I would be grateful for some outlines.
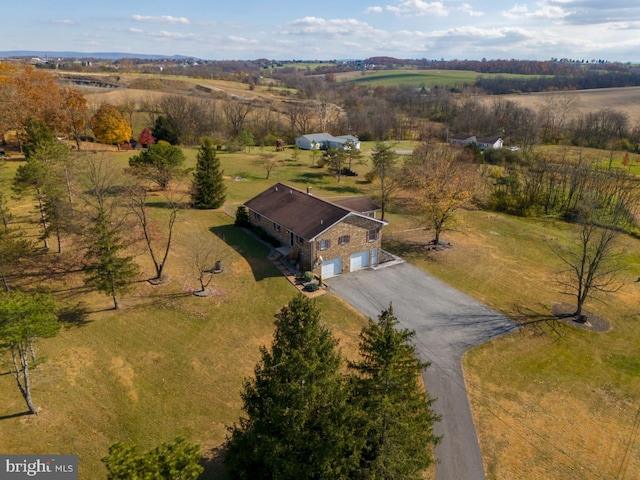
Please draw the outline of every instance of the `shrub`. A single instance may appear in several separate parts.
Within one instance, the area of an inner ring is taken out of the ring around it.
[[[308,292],[313,292],[319,290],[319,288],[318,284],[314,283],[309,283],[304,286],[304,290]]]
[[[245,206],[241,205],[237,207],[235,219],[235,225],[239,227],[245,227],[249,226],[249,215],[247,210]]]
[[[304,280],[307,282],[311,282],[314,278],[314,273],[311,271],[305,271],[303,275]]]

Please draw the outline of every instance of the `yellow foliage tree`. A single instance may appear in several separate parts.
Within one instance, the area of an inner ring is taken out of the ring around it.
[[[115,144],[120,145],[121,143],[128,142],[132,137],[132,130],[129,124],[120,111],[113,104],[102,103],[91,121],[92,129],[96,137],[99,142],[112,145]]]

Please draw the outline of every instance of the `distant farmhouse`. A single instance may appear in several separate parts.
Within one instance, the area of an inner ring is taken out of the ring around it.
[[[332,202],[313,195],[309,187],[306,192],[281,183],[277,183],[245,203],[251,224],[262,229],[280,242],[280,247],[275,250],[290,260],[295,260],[301,270],[313,271],[317,275],[327,278],[377,265],[382,257],[380,231],[387,223],[376,218],[376,212],[379,208],[370,198],[356,197],[345,199],[339,202]]]
[[[481,150],[494,149],[501,149],[503,146],[503,142],[502,138],[498,136],[492,137],[477,137],[474,135],[454,135],[449,138],[449,143],[452,145],[464,146],[470,144],[474,144],[478,146]]]
[[[307,134],[296,138],[296,144],[298,148],[305,150],[315,150],[313,149],[325,150],[329,148],[340,149],[344,149],[348,147],[347,143],[352,142],[356,149],[360,150],[360,142],[358,138],[352,135],[334,136],[328,133],[317,133],[313,134]]]

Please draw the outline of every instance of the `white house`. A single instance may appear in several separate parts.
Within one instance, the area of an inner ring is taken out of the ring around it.
[[[470,144],[476,144],[481,150],[494,149],[501,149],[503,146],[503,142],[502,138],[498,136],[492,137],[486,137],[478,138],[474,135],[454,135],[449,138],[449,143],[453,145],[464,146]]]
[[[360,150],[360,143],[357,137],[350,135],[338,136],[334,136],[328,133],[317,133],[315,134],[308,134],[296,138],[296,144],[300,149],[307,150],[311,150],[316,149],[325,150],[329,148],[339,148],[344,149],[346,143],[352,141],[356,149]]]

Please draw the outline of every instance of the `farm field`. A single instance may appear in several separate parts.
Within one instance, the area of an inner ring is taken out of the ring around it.
[[[640,122],[640,87],[625,87],[623,88],[609,88],[563,92],[547,92],[520,94],[502,95],[497,98],[499,98],[512,101],[523,107],[528,107],[538,111],[548,100],[551,96],[565,96],[569,95],[577,97],[577,102],[574,114],[584,114],[589,112],[607,108],[624,113],[629,117],[631,126],[633,126]],[[491,97],[489,96],[485,99],[491,102]]]
[[[362,72],[348,72],[335,74],[338,81],[346,81],[358,84],[363,84],[375,86],[383,86],[387,87],[396,86],[433,87],[437,85],[444,88],[461,87],[465,84],[472,84],[479,77],[486,77],[490,78],[498,76],[509,78],[531,78],[527,75],[507,74],[482,74],[474,71],[454,70],[395,70],[391,71],[380,71],[366,72],[363,76]]]

